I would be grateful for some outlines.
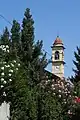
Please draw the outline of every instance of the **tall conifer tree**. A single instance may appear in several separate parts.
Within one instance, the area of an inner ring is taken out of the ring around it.
[[[24,14],[24,17],[22,23],[22,35],[21,39],[22,45],[22,50],[23,58],[22,59],[26,66],[28,63],[29,62],[30,62],[32,58],[33,47],[34,39],[34,27],[33,26],[34,22],[32,18],[32,15],[30,14],[30,10],[31,9],[27,8]]]
[[[77,51],[74,52],[75,60],[73,62],[75,66],[75,69],[73,69],[74,73],[74,76],[72,76],[71,81],[73,82],[74,86],[74,92],[75,90],[74,94],[78,97],[76,98],[80,98],[80,47],[77,47]],[[79,120],[80,118],[80,103],[76,102],[77,103],[73,106],[74,114],[72,116],[72,120]]]
[[[32,15],[30,14],[30,10],[28,7],[25,12],[24,17],[22,23],[22,32],[21,36],[22,34],[21,38],[22,50],[21,48],[22,54],[21,52],[22,57],[21,55],[21,60],[24,64],[24,67],[27,68],[29,73],[28,73],[30,76],[31,80],[29,80],[29,84],[30,84],[37,83],[35,84],[39,83],[40,77],[40,71],[42,71],[44,67],[45,68],[47,65],[46,54],[43,54],[42,52],[42,48],[43,44],[42,41],[37,41],[37,43],[34,42],[34,20],[32,19]]]
[[[76,68],[77,69],[73,69],[73,70],[75,74],[75,81],[73,82],[79,82],[80,80],[80,48],[78,46],[77,48],[77,52],[74,52],[75,57],[76,61],[73,61]]]
[[[78,46],[77,48],[77,52],[74,52],[75,60],[73,62],[75,66],[75,69],[73,69],[75,75],[71,78],[71,80],[73,83],[75,87],[75,89],[77,93],[76,95],[79,97],[80,97],[80,48]]]
[[[13,24],[11,30],[11,55],[12,53],[11,57],[13,58],[13,56],[15,60],[16,58],[17,57],[19,56],[19,51],[21,46],[20,45],[20,24],[15,20],[13,20]]]
[[[0,43],[4,45],[9,45],[10,42],[9,37],[10,37],[9,32],[7,27],[6,26],[3,32],[3,35],[1,37]]]

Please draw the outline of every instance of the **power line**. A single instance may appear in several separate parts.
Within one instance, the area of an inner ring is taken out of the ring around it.
[[[52,55],[50,53],[43,49],[44,52],[49,56],[50,56],[50,59],[48,59],[50,64],[51,62],[52,64]]]
[[[0,14],[0,18],[1,16],[5,21],[11,25],[12,25],[12,23],[4,17],[4,16]],[[50,54],[46,51],[43,49],[43,51],[49,55],[51,58],[51,54]]]
[[[50,53],[43,49],[43,51],[49,55],[51,58],[52,56]]]
[[[51,57],[51,60],[53,58],[51,54],[45,50],[43,49],[44,52]],[[68,67],[67,63],[66,65],[65,63],[65,67]]]
[[[12,25],[12,23],[2,15],[0,13],[0,17],[4,19],[5,21],[11,25]]]

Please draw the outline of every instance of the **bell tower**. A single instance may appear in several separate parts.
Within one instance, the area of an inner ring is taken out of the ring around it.
[[[64,63],[65,65],[64,58],[64,49],[65,49],[62,41],[59,37],[58,35],[56,38],[56,39],[53,44],[51,48],[52,48],[52,73],[60,77],[60,78],[64,77]]]

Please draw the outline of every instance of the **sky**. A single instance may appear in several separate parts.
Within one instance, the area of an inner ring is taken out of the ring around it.
[[[35,22],[34,26],[35,28],[35,40],[43,40],[43,48],[47,53],[47,58],[50,59],[51,57],[52,52],[51,47],[58,33],[60,37],[63,42],[66,49],[65,50],[65,63],[66,61],[65,70],[65,77],[67,77],[73,75],[72,67],[74,69],[73,60],[75,60],[74,53],[75,50],[76,52],[76,46],[80,46],[80,0],[1,0],[0,7],[0,15],[2,15],[8,20],[12,23],[13,19],[16,19],[20,24],[22,20],[24,15],[24,12],[26,8],[30,8],[31,9],[31,13]],[[1,17],[0,18],[0,35],[5,27],[6,25],[9,29],[10,31],[11,25],[7,22]],[[52,68],[49,64],[47,68],[50,72]]]

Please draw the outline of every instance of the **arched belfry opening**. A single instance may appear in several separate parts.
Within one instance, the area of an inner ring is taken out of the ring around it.
[[[55,60],[59,60],[59,51],[55,51]]]

